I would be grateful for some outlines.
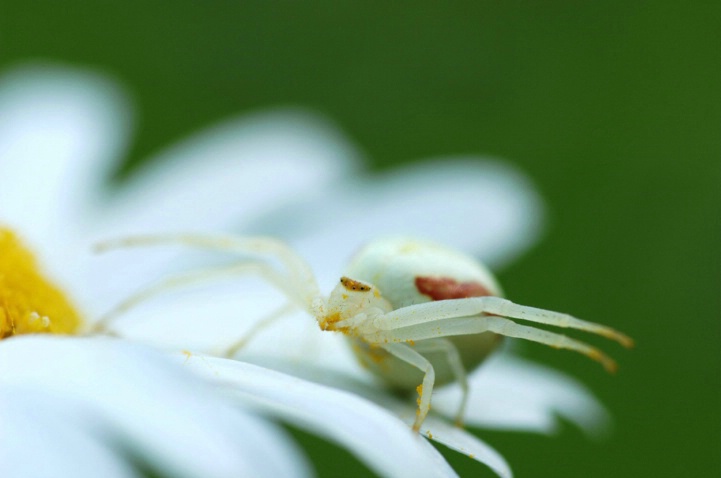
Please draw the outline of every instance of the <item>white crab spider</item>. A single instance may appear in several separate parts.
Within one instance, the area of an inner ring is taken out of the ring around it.
[[[598,361],[610,372],[616,369],[616,363],[596,348],[566,336],[531,326],[519,324],[509,319],[583,330],[615,340],[627,347],[634,345],[632,339],[608,327],[574,318],[569,315],[515,304],[501,297],[502,292],[491,273],[475,259],[433,243],[401,238],[383,239],[370,243],[357,254],[328,298],[322,295],[309,265],[280,240],[263,237],[231,237],[177,235],[127,238],[100,244],[98,249],[179,243],[186,246],[235,252],[245,255],[258,256],[267,260],[242,260],[234,264],[171,278],[130,298],[97,324],[96,330],[105,330],[109,322],[120,312],[170,287],[220,275],[256,274],[285,294],[290,301],[261,323],[266,324],[298,307],[315,317],[321,329],[343,333],[349,340],[360,362],[393,388],[402,391],[419,391],[418,407],[413,429],[418,431],[428,412],[434,386],[457,381],[463,389],[463,395],[456,419],[461,422],[468,392],[466,373],[480,364],[496,347],[502,336],[519,338],[576,351]],[[248,340],[247,336],[229,348],[229,355],[233,354]],[[277,260],[283,268],[274,267],[267,259]]]

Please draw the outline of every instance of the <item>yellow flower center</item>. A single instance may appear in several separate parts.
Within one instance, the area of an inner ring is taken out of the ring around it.
[[[63,292],[41,274],[34,256],[20,241],[12,231],[6,228],[0,227],[0,339],[18,334],[41,333],[72,334],[78,331],[82,322],[80,316]]]

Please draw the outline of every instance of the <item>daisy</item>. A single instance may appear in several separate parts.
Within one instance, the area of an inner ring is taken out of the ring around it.
[[[114,290],[132,290],[135,280],[117,262],[98,267],[88,257],[89,246],[101,236],[163,230],[222,227],[238,217],[250,218],[342,177],[355,167],[352,154],[329,125],[310,115],[298,112],[273,112],[225,122],[152,159],[149,168],[109,195],[103,181],[126,145],[131,121],[125,97],[115,84],[93,73],[30,65],[3,74],[0,78],[0,222],[0,334],[0,449],[0,476],[96,476],[99,468],[107,476],[310,476],[313,469],[280,427],[248,411],[250,407],[325,434],[352,451],[380,475],[397,476],[400,466],[422,476],[454,476],[453,472],[432,446],[408,433],[407,426],[384,408],[347,393],[250,365],[233,374],[256,377],[252,385],[235,384],[232,393],[191,373],[167,355],[142,345],[105,337],[67,337],[87,329],[88,319],[108,308]],[[149,253],[137,267],[161,275],[172,257]],[[325,396],[325,407],[344,418],[331,431],[326,420],[314,412]],[[179,361],[196,359],[177,352]],[[390,463],[389,454],[404,460]]]

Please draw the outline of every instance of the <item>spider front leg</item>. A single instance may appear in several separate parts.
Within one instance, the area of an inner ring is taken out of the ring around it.
[[[386,330],[437,321],[441,319],[473,316],[481,314],[496,315],[565,328],[571,328],[597,334],[616,341],[628,348],[632,347],[634,343],[630,337],[609,327],[599,324],[578,319],[570,315],[532,307],[519,305],[503,298],[491,296],[436,301],[414,305],[395,310],[376,320],[375,324],[378,328]]]
[[[413,325],[405,326],[402,321],[397,321],[394,328],[389,330],[377,331],[366,339],[373,342],[403,342],[425,340],[442,337],[461,335],[479,334],[483,332],[491,332],[501,335],[528,340],[548,345],[555,348],[561,348],[576,351],[602,364],[607,371],[615,372],[617,367],[615,362],[599,350],[587,344],[557,333],[518,324],[506,318],[494,316],[475,316],[473,317],[447,318]],[[442,304],[442,300],[433,304]]]
[[[98,253],[120,248],[139,247],[144,247],[175,244],[193,248],[240,254],[265,256],[275,259],[282,265],[294,287],[298,289],[304,302],[310,304],[320,293],[315,277],[306,261],[292,250],[288,245],[276,239],[268,237],[242,237],[218,235],[213,236],[193,234],[175,234],[167,235],[132,236],[103,242],[96,245],[95,249]]]
[[[619,331],[617,331],[610,327],[576,318],[568,314],[560,313],[538,308],[516,304],[508,300],[498,297],[487,297],[484,313],[491,314],[566,328],[571,328],[596,334],[615,341],[627,348],[634,347],[634,340]]]
[[[425,374],[422,383],[418,386],[417,391],[419,395],[418,403],[418,407],[416,411],[416,417],[413,426],[413,431],[418,432],[430,409],[430,405],[435,379],[435,372],[431,363],[424,357],[409,346],[405,344],[396,344],[392,343],[379,345],[384,349],[397,358],[417,368]]]

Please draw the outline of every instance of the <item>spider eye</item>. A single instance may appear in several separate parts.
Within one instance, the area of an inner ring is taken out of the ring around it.
[[[353,291],[367,292],[371,290],[371,286],[362,282],[350,278],[343,276],[345,277],[341,277],[340,282],[346,290]]]

